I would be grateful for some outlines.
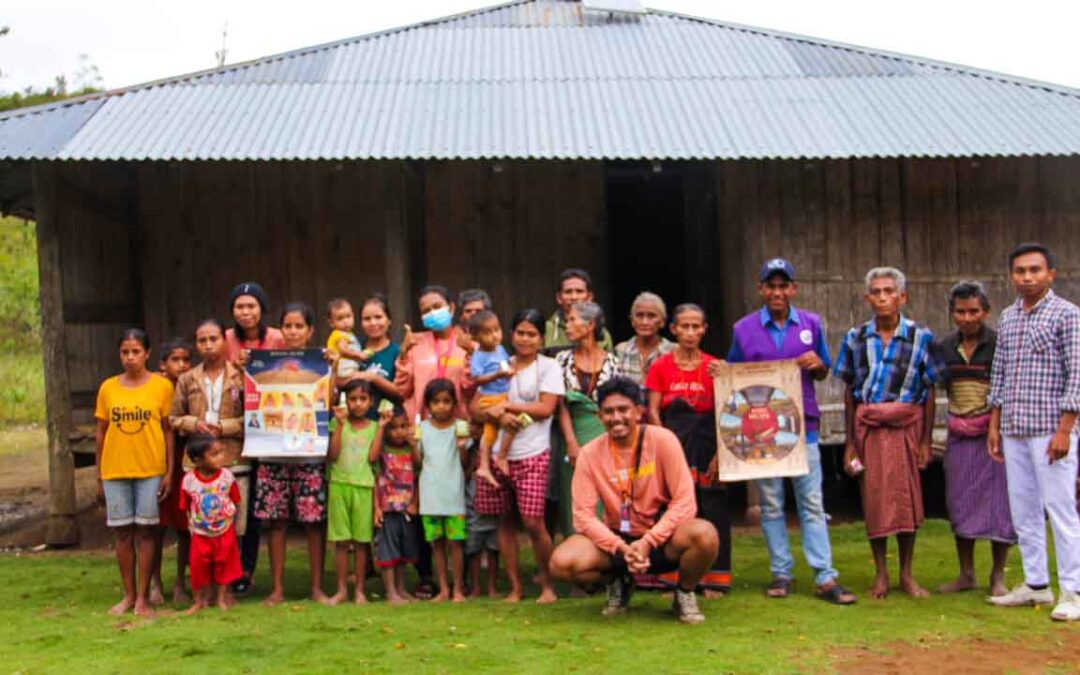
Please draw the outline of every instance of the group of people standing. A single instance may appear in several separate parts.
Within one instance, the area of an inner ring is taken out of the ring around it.
[[[877,575],[870,596],[888,595],[887,537],[899,539],[901,589],[914,597],[926,594],[911,575],[916,531],[924,519],[919,471],[929,463],[936,386],[944,386],[949,397],[948,501],[962,572],[943,592],[974,587],[973,540],[992,540],[991,601],[1006,605],[1051,602],[1041,510],[1049,511],[1057,545],[1061,599],[1053,618],[1080,619],[1080,525],[1071,491],[1077,476],[1075,419],[1080,406],[1080,310],[1053,294],[1053,256],[1040,245],[1024,245],[1008,259],[1019,300],[1002,314],[1000,338],[985,323],[990,303],[978,282],[958,283],[948,300],[958,331],[937,343],[929,330],[904,316],[905,277],[894,268],[875,268],[866,276],[866,299],[874,318],[847,331],[833,365],[820,316],[793,305],[798,289],[794,267],[781,257],[765,262],[756,278],[763,306],[734,325],[730,351],[721,360],[700,348],[709,327],[704,309],[688,302],[668,310],[663,298],[643,291],[629,310],[634,337],[614,345],[587,271],[569,268],[559,277],[553,315],[526,308],[509,325],[509,352],[488,294],[475,288],[453,297],[444,286],[426,286],[417,298],[424,331],[405,330],[400,345],[389,339],[393,319],[386,299],[376,294],[356,306],[340,298],[327,307],[331,337],[325,350],[335,385],[330,452],[324,463],[252,462],[242,456],[243,372],[250,349],[307,349],[315,331],[314,311],[301,303],[287,304],[275,329],[266,320],[268,300],[258,283],[240,283],[229,298],[232,328],[207,318],[194,329],[199,366],[182,340],[161,347],[159,376],[149,366],[149,344],[143,331],[129,328],[120,339],[122,374],[104,381],[98,394],[98,466],[126,595],[112,610],[147,612],[163,598],[160,577],[162,526],[177,528],[180,544],[174,600],[185,595],[183,565],[189,561],[196,609],[210,602],[205,592],[215,583],[222,608],[251,588],[261,534],[267,527],[272,587],[266,603],[282,601],[287,523],[302,523],[307,536],[311,598],[333,604],[345,599],[350,580],[361,603],[372,541],[389,600],[402,603],[416,596],[458,601],[485,591],[493,596],[500,562],[509,580],[508,601],[522,600],[524,589],[518,563],[519,535],[527,535],[536,559],[540,603],[556,601],[555,580],[568,581],[577,593],[606,585],[605,616],[624,613],[636,586],[670,589],[673,611],[684,624],[704,621],[694,593],[719,594],[731,588],[731,537],[724,486],[717,478],[714,378],[725,363],[793,359],[801,367],[809,474],[792,479],[806,557],[820,598],[839,606],[857,602],[833,566],[823,494],[815,384],[833,372],[847,384],[845,471],[858,478]],[[785,519],[783,479],[756,480],[772,577],[765,594],[780,599],[792,593],[794,564]],[[1018,538],[1024,559],[1025,583],[1009,592],[1003,580],[1004,556]],[[322,575],[328,529],[335,548],[337,591],[325,594]],[[406,565],[416,565],[419,581],[411,593],[404,585]]]

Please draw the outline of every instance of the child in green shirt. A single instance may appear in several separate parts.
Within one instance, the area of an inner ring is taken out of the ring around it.
[[[328,604],[337,604],[346,599],[348,594],[347,582],[350,544],[355,546],[356,604],[366,603],[364,589],[373,531],[373,519],[375,475],[370,460],[370,451],[376,435],[376,425],[366,416],[372,404],[372,392],[370,383],[363,380],[350,380],[342,389],[347,405],[334,407],[334,419],[327,456],[330,482],[328,500],[328,541],[334,542],[337,591]]]

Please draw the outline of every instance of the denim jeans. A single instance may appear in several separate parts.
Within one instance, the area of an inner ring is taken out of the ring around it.
[[[791,478],[793,485],[802,532],[803,549],[806,560],[815,573],[815,583],[819,586],[838,577],[838,573],[832,566],[831,547],[828,530],[828,518],[824,510],[822,490],[822,475],[819,445],[815,443],[807,445],[808,475]],[[774,578],[792,578],[794,560],[791,553],[784,512],[784,478],[756,480],[761,499],[761,526],[770,556],[770,569]]]

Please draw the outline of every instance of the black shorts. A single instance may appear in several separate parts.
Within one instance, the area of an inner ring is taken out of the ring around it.
[[[400,564],[414,564],[419,556],[419,534],[416,527],[418,520],[417,516],[410,517],[407,521],[407,516],[400,512],[388,512],[384,514],[382,526],[375,537],[376,565],[381,568],[390,567]]]
[[[666,541],[664,544],[651,550],[649,556],[649,567],[646,574],[660,574],[677,571],[679,566],[678,560],[672,561],[667,559],[664,552]],[[619,574],[625,574],[630,572],[628,566],[622,555],[617,554],[613,556],[613,571]],[[631,544],[641,538],[622,534],[618,534],[627,544]]]

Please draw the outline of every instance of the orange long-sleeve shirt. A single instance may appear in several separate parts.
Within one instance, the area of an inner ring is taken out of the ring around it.
[[[675,435],[663,427],[642,425],[640,433],[645,433],[639,469],[633,477],[632,504],[630,518],[631,536],[643,538],[654,548],[661,546],[669,539],[677,527],[695,516],[696,508],[693,480],[680,443]],[[604,433],[583,447],[578,457],[572,483],[573,514],[574,528],[604,551],[614,554],[621,540],[617,533],[622,499],[618,486],[617,469],[608,434]],[[618,468],[634,468],[634,447],[618,450],[620,458]],[[595,505],[599,498],[604,507],[604,521],[597,518]],[[658,521],[657,516],[661,509],[666,509]]]

